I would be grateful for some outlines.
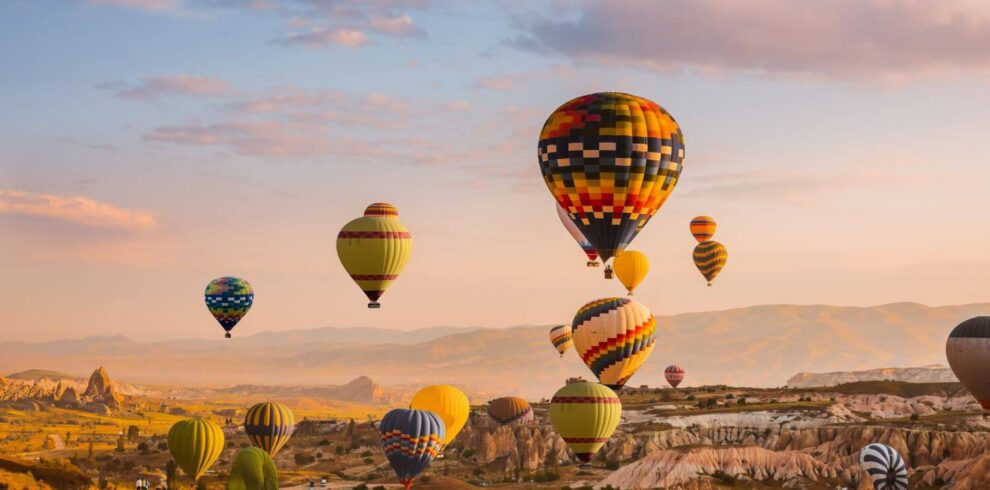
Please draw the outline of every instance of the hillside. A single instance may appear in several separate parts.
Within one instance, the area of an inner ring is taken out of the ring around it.
[[[47,379],[55,381],[64,380],[75,380],[79,377],[55,371],[40,369],[31,369],[29,370],[23,371],[7,375],[6,378],[11,379],[34,381],[43,379]]]
[[[0,346],[0,370],[9,372],[38,366],[70,372],[86,372],[99,363],[129,382],[169,385],[228,386],[235,384],[272,385],[337,385],[365,375],[384,386],[413,387],[426,383],[447,382],[463,386],[477,400],[500,394],[520,394],[536,400],[549,395],[569,376],[588,376],[588,371],[572,351],[558,358],[547,339],[547,325],[500,329],[432,329],[401,334],[371,329],[363,336],[360,329],[321,329],[260,334],[225,340],[137,342],[119,336],[41,343],[8,342]],[[659,338],[654,354],[629,384],[659,384],[665,366],[675,362],[688,370],[685,385],[724,384],[751,386],[784,386],[793,373],[866,370],[881,365],[921,366],[944,363],[944,341],[949,331],[962,320],[990,310],[990,304],[932,307],[909,302],[867,307],[773,305],[658,317]]]
[[[903,381],[913,383],[951,383],[959,381],[947,366],[937,364],[933,365],[909,368],[884,368],[861,371],[817,373],[801,372],[787,380],[787,387],[805,388],[823,386],[833,386],[846,383],[873,381]]]

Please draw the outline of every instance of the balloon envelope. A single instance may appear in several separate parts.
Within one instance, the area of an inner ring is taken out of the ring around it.
[[[867,475],[875,490],[908,490],[907,468],[901,456],[892,447],[882,444],[874,443],[866,446],[860,450],[860,467]]]
[[[676,388],[683,380],[685,376],[685,371],[680,366],[674,365],[670,365],[665,369],[664,376],[666,380],[672,387]]]
[[[500,425],[523,425],[534,422],[534,414],[531,405],[524,399],[517,397],[502,397],[490,401],[488,405],[488,413],[491,418]]]
[[[208,284],[205,291],[205,302],[208,309],[221,326],[227,332],[226,337],[230,337],[230,332],[248,312],[253,304],[254,294],[253,288],[246,280],[229,276],[215,279]]]
[[[690,223],[690,231],[694,237],[699,242],[703,242],[711,239],[716,230],[717,224],[714,219],[708,216],[699,216],[692,219]]]
[[[561,326],[552,327],[549,334],[551,342],[556,350],[557,350],[562,357],[566,350],[573,345],[571,325],[559,325]]]
[[[727,250],[722,244],[716,241],[705,241],[696,246],[693,253],[693,258],[695,265],[708,282],[709,287],[711,283],[724,267],[727,261]]]
[[[558,202],[556,206],[558,217],[565,228],[572,237],[578,244],[588,259],[587,265],[590,267],[596,267],[598,255],[591,243],[587,240],[579,228],[574,223],[571,218]]]
[[[224,448],[224,435],[222,429],[216,424],[208,420],[194,419],[186,419],[175,423],[169,431],[167,438],[169,451],[178,466],[190,477],[194,480],[198,480],[214,463]]]
[[[678,124],[661,106],[645,98],[623,93],[607,92],[585,95],[568,101],[550,114],[542,129],[538,145],[538,159],[542,175],[550,192],[598,253],[604,263],[626,247],[664,203],[676,185],[681,172],[684,155],[684,141]]]
[[[227,490],[279,490],[277,468],[269,454],[258,447],[248,447],[239,450],[235,455],[227,485]]]
[[[294,415],[289,408],[279,403],[267,402],[254,405],[246,413],[244,423],[245,432],[253,444],[262,449],[274,457],[289,439],[294,431]]]
[[[574,345],[581,358],[600,382],[614,389],[619,389],[628,381],[648,358],[654,348],[656,337],[654,317],[645,306],[629,298],[605,298],[590,302],[582,307],[575,316],[572,325]]]
[[[946,344],[946,357],[953,372],[960,381],[981,405],[984,410],[990,410],[990,316],[981,316],[969,319],[959,324],[950,334]]]
[[[445,428],[442,419],[432,412],[420,410],[394,409],[386,414],[381,421],[380,430],[383,450],[400,481],[406,488],[410,488],[412,480],[428,467],[434,458],[439,454],[445,434]]]
[[[613,266],[615,275],[631,295],[636,288],[645,278],[649,271],[649,261],[645,254],[637,251],[631,251],[627,250],[619,253],[615,258]]]
[[[616,428],[620,420],[622,408],[621,402],[615,392],[607,387],[597,383],[577,382],[566,385],[555,393],[550,402],[549,416],[555,429],[581,461],[589,462],[594,454],[605,444]]]
[[[399,222],[397,209],[388,203],[373,203],[367,207],[363,216],[346,224],[338,234],[336,245],[338,256],[344,268],[371,302],[369,308],[378,308],[378,300],[389,286],[397,279],[411,255],[412,245],[412,237],[409,231]]]
[[[425,387],[415,394],[410,405],[411,409],[430,411],[440,417],[444,421],[445,434],[441,441],[443,446],[448,445],[459,433],[467,421],[470,413],[470,405],[467,397],[461,390],[449,385],[434,385]]]

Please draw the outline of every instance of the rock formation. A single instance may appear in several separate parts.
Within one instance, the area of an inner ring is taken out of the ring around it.
[[[105,414],[119,412],[127,409],[126,397],[119,392],[117,385],[111,381],[105,369],[101,367],[93,372],[83,390],[82,384],[67,378],[54,381],[45,377],[27,377],[23,379],[12,379],[0,378],[0,403],[6,406],[27,409],[38,409],[49,404],[67,408],[82,408],[95,413]]]
[[[787,386],[797,388],[805,388],[825,386],[835,386],[840,384],[865,381],[882,381],[886,380],[919,383],[953,383],[959,381],[948,367],[941,365],[930,365],[921,367],[905,368],[884,368],[860,371],[819,373],[803,372],[797,374],[788,379]]]

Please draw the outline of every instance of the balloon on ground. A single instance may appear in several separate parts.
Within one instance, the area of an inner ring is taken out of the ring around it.
[[[614,391],[600,383],[576,382],[564,386],[553,395],[550,403],[549,416],[556,431],[564,440],[580,461],[587,463],[604,445],[617,427],[620,420],[622,408],[621,401]]]
[[[500,425],[523,425],[531,423],[535,420],[533,410],[529,402],[524,399],[517,397],[502,397],[490,401],[488,405],[488,413],[491,418]]]
[[[225,441],[222,429],[216,424],[208,420],[196,419],[186,419],[175,423],[168,432],[167,440],[170,453],[178,466],[193,480],[198,480],[215,462],[223,450]]]
[[[594,248],[604,263],[626,248],[663,205],[675,187],[681,174],[684,155],[684,140],[679,125],[661,106],[645,98],[623,93],[606,92],[585,95],[566,102],[549,115],[542,129],[538,144],[538,161],[543,178],[551,194]]]
[[[289,439],[295,428],[293,413],[289,408],[279,403],[267,402],[254,405],[246,413],[244,421],[244,430],[252,443],[274,457]]]
[[[229,477],[227,481],[227,490],[279,490],[277,467],[269,454],[258,447],[248,447],[239,450],[235,455]]]
[[[632,295],[637,286],[644,280],[649,271],[650,264],[646,255],[637,251],[627,250],[619,253],[614,260],[614,271],[616,276],[627,290],[629,295]]]
[[[411,486],[413,480],[425,470],[441,451],[442,441],[445,437],[445,427],[442,419],[432,412],[422,410],[394,409],[383,417],[380,427],[382,448],[399,480],[408,490]]]
[[[981,316],[965,320],[953,329],[946,342],[946,356],[951,369],[959,380],[981,405],[984,410],[990,410],[990,316]]]
[[[246,280],[229,276],[215,279],[208,284],[205,290],[205,303],[210,312],[225,331],[225,338],[231,338],[230,332],[248,312],[253,304],[254,294],[253,288]]]
[[[552,327],[549,334],[551,342],[556,350],[558,351],[561,356],[573,345],[571,326],[569,325],[559,325],[561,326]]]
[[[464,426],[470,414],[470,404],[466,395],[458,388],[448,385],[431,385],[423,388],[415,394],[410,404],[410,409],[429,411],[440,417],[444,421],[445,434],[441,441],[443,448],[454,439]]]
[[[411,255],[412,245],[412,237],[409,231],[399,222],[397,209],[389,203],[373,203],[366,208],[364,215],[347,223],[338,234],[336,244],[338,256],[344,268],[370,301],[368,308],[380,308],[379,299],[390,285],[396,280],[404,268]]]
[[[591,301],[579,309],[572,323],[572,332],[575,349],[583,361],[602,384],[614,389],[620,389],[637,371],[649,357],[655,345],[656,336],[654,316],[645,306],[629,298],[606,298]]]
[[[902,458],[895,449],[887,445],[875,443],[868,445],[861,449],[859,457],[861,469],[866,475],[875,490],[908,490],[907,468]]]

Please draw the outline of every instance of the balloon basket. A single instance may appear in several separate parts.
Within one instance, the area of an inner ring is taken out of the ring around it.
[[[613,279],[614,275],[614,272],[611,266],[607,266],[604,271],[604,278],[607,279]]]
[[[232,337],[230,333],[231,332],[226,332],[225,334],[225,338],[229,338],[228,339]]]
[[[592,268],[596,268],[600,267],[600,264],[598,262],[594,261],[590,261],[588,262],[587,263],[587,267]]]
[[[371,309],[378,309],[381,307],[380,303],[376,302],[372,302],[368,304],[368,308]]]

